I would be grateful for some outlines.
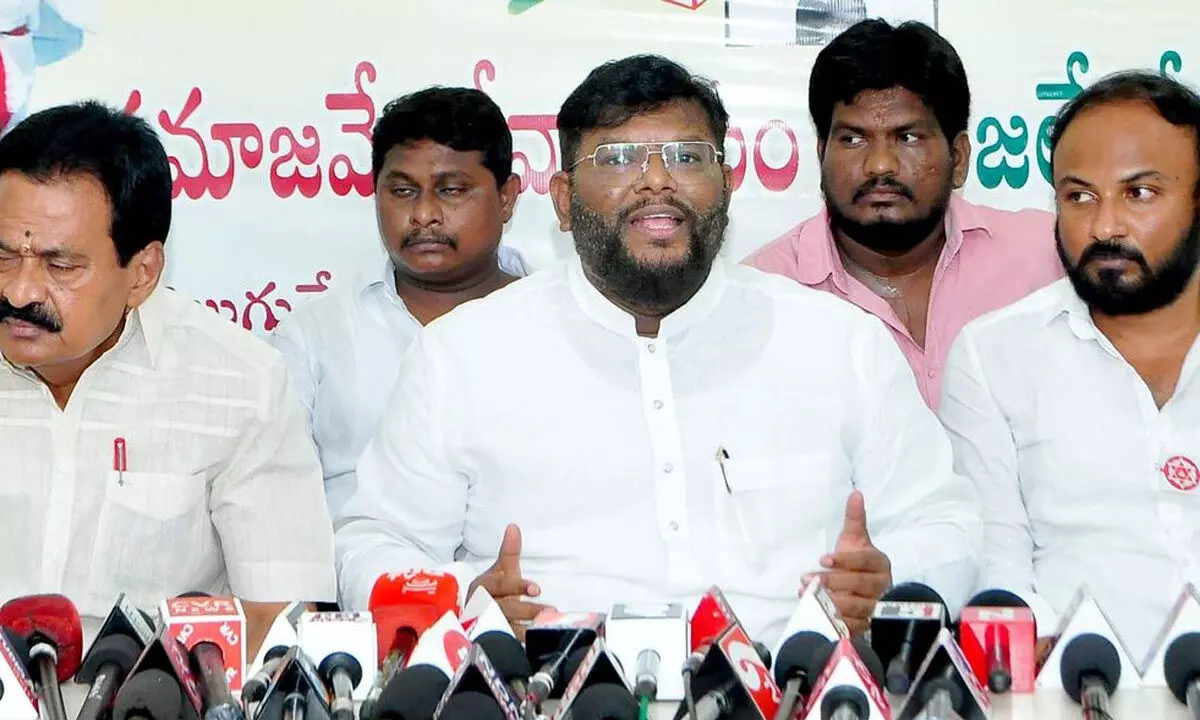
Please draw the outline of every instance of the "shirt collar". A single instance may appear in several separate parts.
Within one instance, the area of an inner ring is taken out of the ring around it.
[[[823,206],[818,215],[795,230],[794,245],[798,263],[798,280],[803,284],[813,286],[830,279],[837,288],[844,293],[848,292],[848,277],[837,249],[827,209]],[[974,205],[968,202],[957,193],[952,193],[946,211],[945,228],[949,257],[955,257],[963,245],[965,232],[980,231],[991,237],[992,233],[982,212]]]
[[[568,285],[574,297],[586,314],[604,327],[620,335],[633,338],[637,337],[635,318],[625,310],[611,302],[593,285],[584,272],[580,258],[576,254],[569,262],[567,270]],[[715,260],[708,276],[697,292],[682,306],[662,319],[658,335],[664,338],[679,334],[711,314],[722,298],[726,282],[725,260],[720,257]]]
[[[116,351],[127,344],[140,330],[151,366],[156,366],[163,346],[168,312],[166,307],[168,294],[175,291],[160,284],[141,305],[130,313],[121,336],[111,352]]]
[[[1098,340],[1102,335],[1093,320],[1090,310],[1075,291],[1073,286],[1068,278],[1063,278],[1056,282],[1057,296],[1054,301],[1048,305],[1043,318],[1047,326],[1061,318],[1066,322],[1069,329],[1079,338],[1085,340]]]

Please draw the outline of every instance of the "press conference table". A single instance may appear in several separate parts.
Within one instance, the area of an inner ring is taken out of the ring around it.
[[[993,720],[1079,720],[1082,711],[1062,693],[1048,691],[1036,696],[1003,696],[995,699],[992,714]],[[1113,710],[1114,720],[1189,720],[1185,707],[1177,702],[1166,689],[1143,689],[1134,691],[1121,691],[1114,697]],[[69,682],[62,687],[68,718],[74,718],[84,698],[85,688]],[[652,709],[653,720],[671,720],[675,716],[677,703],[660,703]],[[898,700],[894,707],[899,710]]]

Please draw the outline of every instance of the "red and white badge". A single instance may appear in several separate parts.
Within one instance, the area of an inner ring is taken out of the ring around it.
[[[1162,467],[1161,471],[1167,482],[1174,490],[1189,493],[1197,490],[1200,485],[1200,467],[1189,457],[1181,455],[1176,455],[1169,458]]]

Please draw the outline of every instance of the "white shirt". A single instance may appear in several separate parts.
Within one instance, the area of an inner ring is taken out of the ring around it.
[[[938,422],[920,398],[910,369],[881,322],[843,301],[760,271],[718,262],[705,284],[687,304],[663,320],[658,338],[638,337],[633,318],[608,301],[589,283],[576,259],[458,308],[427,327],[410,350],[385,417],[358,466],[359,488],[336,527],[342,602],[362,609],[379,574],[415,567],[449,567],[463,589],[495,560],[506,523],[516,522],[523,532],[522,571],[543,588],[541,600],[562,610],[607,609],[613,602],[696,601],[713,583],[722,586],[751,634],[769,643],[794,608],[801,578],[837,540],[851,488],[865,492],[869,527],[878,546],[890,555],[896,581],[921,580],[939,589],[951,603],[961,603],[974,584],[982,524],[971,483],[953,474],[949,444]],[[722,468],[716,457],[722,447],[729,455]],[[466,557],[449,566],[461,545]]]
[[[336,596],[332,533],[321,490],[319,465],[279,354],[258,339],[171,290],[160,288],[130,316],[117,344],[85,370],[63,411],[58,408],[48,388],[32,373],[0,360],[0,515],[0,599],[45,592],[66,594],[85,616],[103,616],[122,591],[143,607],[155,607],[166,596],[193,590],[236,595],[248,601],[329,600]],[[115,438],[125,439],[126,472],[114,471]]]
[[[283,354],[296,392],[306,410],[309,428],[320,456],[329,511],[335,519],[355,488],[354,469],[368,441],[377,429],[406,351],[421,327],[395,291],[394,266],[389,259],[381,272],[334,290],[302,306],[276,327],[268,340]],[[518,252],[502,244],[499,249],[499,266],[508,275],[522,277],[529,273]]]
[[[1200,463],[1200,387],[1195,376],[1200,357],[1195,345],[1188,356],[1173,398],[1159,411],[1146,384],[1097,328],[1067,279],[1060,281],[1017,303],[969,324],[959,336],[950,356],[940,414],[954,445],[957,470],[974,480],[985,506],[986,562],[982,586],[1004,588],[1023,593],[1037,614],[1039,635],[1050,636],[1074,594],[1086,582],[1137,663],[1145,655],[1186,581],[1200,582],[1200,495],[1192,463]],[[1172,457],[1188,458],[1170,463],[1177,484],[1192,490],[1177,490],[1162,472]]]

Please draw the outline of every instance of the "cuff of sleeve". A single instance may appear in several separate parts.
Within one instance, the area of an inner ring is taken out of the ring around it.
[[[1040,638],[1052,636],[1057,630],[1060,620],[1059,615],[1046,600],[1036,593],[1028,590],[1012,591],[1028,604],[1034,615],[1036,624],[1036,635]]]
[[[255,602],[334,602],[337,598],[336,576],[333,567],[316,563],[272,562],[245,564],[227,567],[228,579],[232,594],[244,601]]]

